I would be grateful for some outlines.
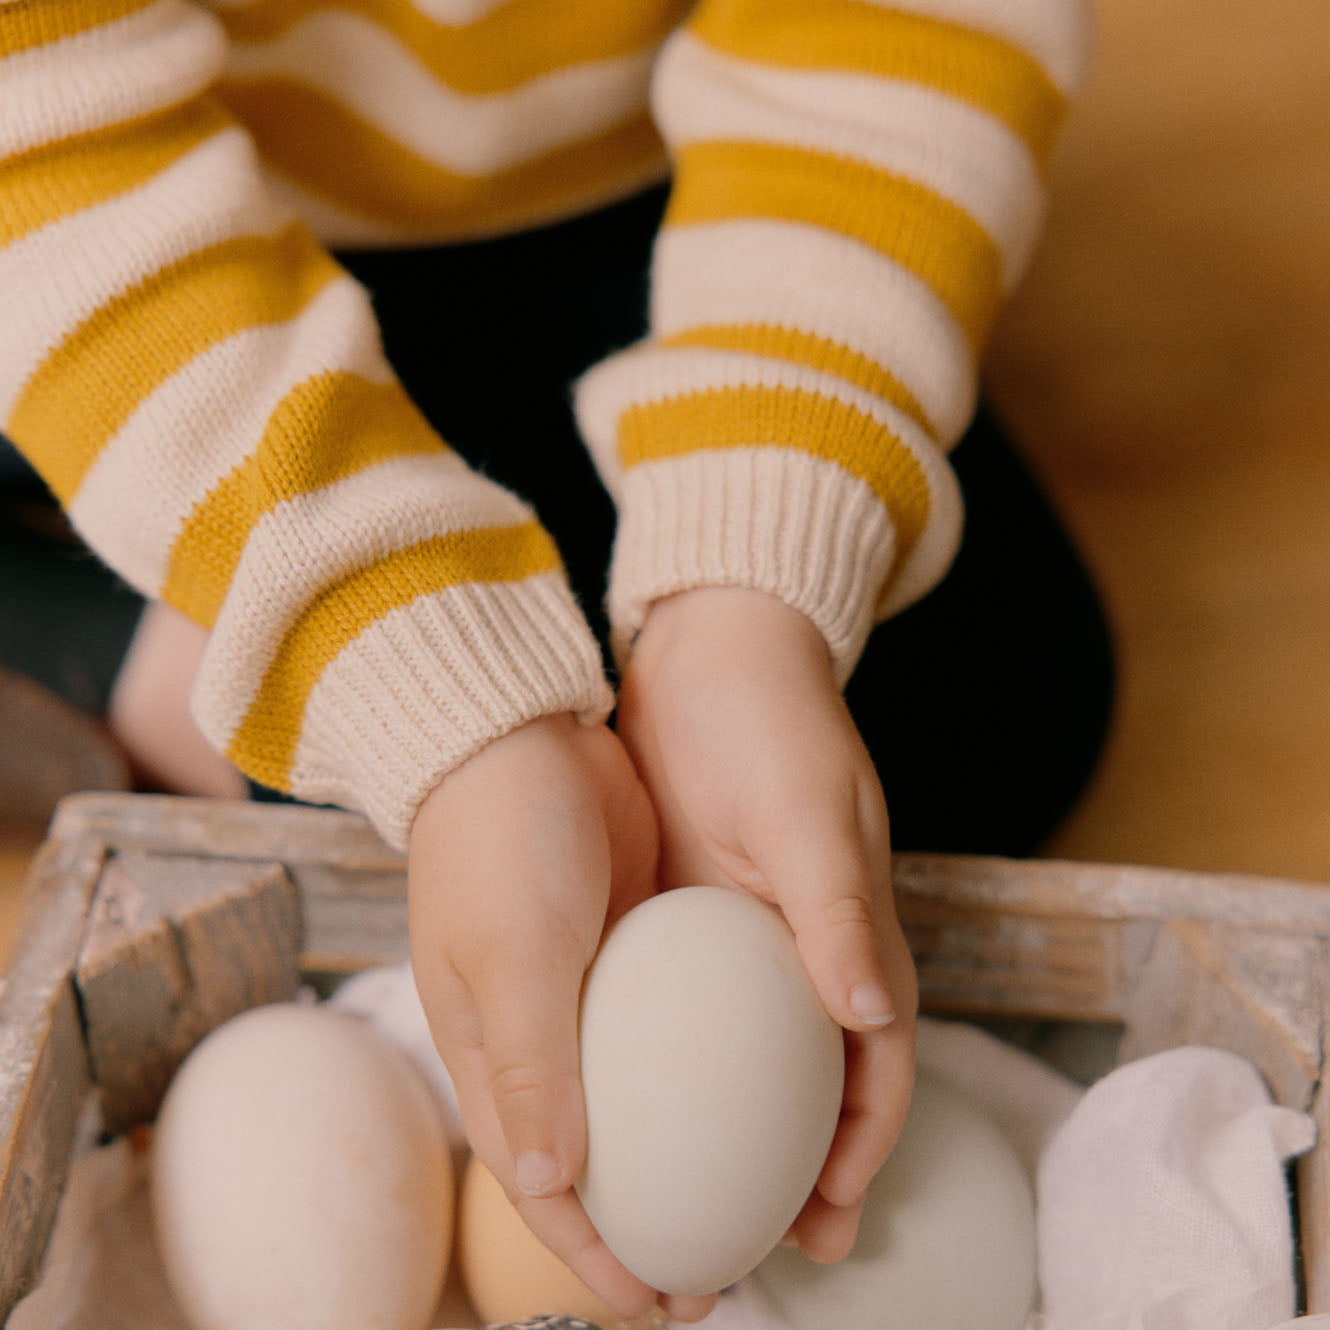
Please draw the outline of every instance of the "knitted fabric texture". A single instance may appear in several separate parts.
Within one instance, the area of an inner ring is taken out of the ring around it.
[[[973,410],[977,359],[996,311],[1027,263],[1038,227],[1047,155],[1085,57],[1084,0],[705,0],[694,8],[674,0],[250,0],[207,7],[180,0],[5,0],[0,20],[0,425],[42,472],[89,543],[138,590],[174,605],[211,632],[194,704],[203,733],[248,775],[302,797],[364,809],[397,846],[427,790],[483,744],[533,717],[567,710],[600,721],[612,705],[595,644],[567,587],[556,551],[522,502],[468,470],[408,401],[384,359],[367,297],[323,247],[438,242],[510,231],[591,209],[673,172],[673,195],[653,264],[650,337],[594,368],[577,391],[578,420],[621,513],[609,594],[617,644],[625,649],[654,599],[688,587],[737,584],[773,592],[817,622],[844,679],[874,622],[923,594],[942,574],[957,544],[962,506],[945,456]]]

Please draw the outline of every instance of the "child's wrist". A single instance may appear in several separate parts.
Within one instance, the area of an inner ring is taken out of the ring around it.
[[[654,662],[680,649],[693,653],[711,648],[727,652],[736,645],[745,651],[810,654],[818,664],[830,662],[824,637],[810,618],[770,592],[742,587],[702,587],[679,592],[655,601],[649,609],[635,643],[633,657],[638,668],[650,668]]]

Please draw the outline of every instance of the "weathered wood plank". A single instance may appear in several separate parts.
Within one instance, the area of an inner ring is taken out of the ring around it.
[[[299,987],[302,922],[298,893],[281,863],[134,852],[118,854],[108,861],[92,903],[74,974],[86,1029],[87,1050],[107,1129],[114,1132],[153,1117],[175,1069],[198,1040],[221,1022],[253,1006],[292,998]]]
[[[102,839],[119,849],[245,859],[267,859],[288,863],[327,863],[346,869],[403,868],[404,859],[385,845],[365,819],[356,814],[334,809],[171,796],[98,794],[77,794],[63,801],[51,823],[50,836],[56,839]]]
[[[897,897],[898,912],[918,968],[921,999],[930,1010],[1101,1022],[1121,1020],[1132,979],[1147,953],[1157,924],[1151,920],[1104,920],[1065,915],[1044,915],[1014,910],[987,902],[977,905],[902,894]]]
[[[1324,938],[1260,932],[1199,920],[1173,920],[1161,927],[1151,953],[1131,992],[1120,1056],[1124,1062],[1182,1044],[1207,1044],[1222,1047],[1245,1057],[1257,1067],[1279,1103],[1308,1110],[1322,1073],[1323,1014],[1316,968],[1324,953]]]
[[[894,858],[894,878],[899,895],[1048,915],[1066,914],[1095,918],[1217,918],[1280,930],[1330,931],[1330,887],[1240,874],[1204,873],[1136,866],[904,853]],[[403,857],[385,846],[361,816],[339,810],[155,796],[88,793],[74,796],[62,803],[50,830],[54,838],[101,838],[120,847],[242,858],[270,858],[289,863],[323,863],[347,869],[403,871]]]
[[[289,867],[304,906],[305,940],[301,962],[302,970],[326,976],[347,975],[370,966],[401,961],[408,957],[408,931],[405,865],[401,862],[390,868],[373,867],[343,868],[329,864],[295,863]]]
[[[41,1039],[14,1118],[14,1130],[7,1142],[3,1184],[0,1188],[0,1321],[37,1280],[73,1154],[79,1122],[91,1088],[76,1001],[68,980],[52,993]]]
[[[1092,919],[1137,918],[1142,919],[1207,918],[1250,927],[1320,934],[1330,932],[1330,885],[1237,874],[1209,873],[1125,865],[1079,863],[1053,860],[1012,860],[974,856],[900,854],[893,859],[893,878],[898,895],[944,900],[959,906],[975,906],[1046,915],[1066,914]]]
[[[77,1123],[91,1087],[80,1024],[70,978],[88,907],[104,860],[104,847],[95,843],[47,843],[33,864],[17,943],[0,997],[0,1323],[37,1274],[73,1150]]]

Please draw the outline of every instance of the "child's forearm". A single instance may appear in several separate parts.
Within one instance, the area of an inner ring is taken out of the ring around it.
[[[725,584],[765,589],[811,617],[826,639],[843,681],[874,622],[922,595],[944,573],[958,541],[962,505],[945,454],[960,436],[974,407],[978,358],[996,312],[1024,269],[1039,227],[1048,154],[1085,58],[1090,15],[1085,0],[907,0],[899,4],[844,0],[703,0],[685,29],[669,41],[657,69],[652,103],[676,164],[674,190],[653,264],[651,338],[592,371],[579,389],[579,418],[622,513],[609,599],[622,652],[656,598],[694,585]]]
[[[196,717],[209,740],[251,777],[317,802],[339,802],[368,811],[388,838],[403,844],[413,810],[439,777],[488,741],[536,715],[569,710],[602,717],[610,706],[597,649],[567,590],[555,548],[521,502],[466,470],[409,402],[383,358],[368,297],[266,190],[249,136],[210,95],[225,54],[219,25],[200,8],[110,0],[0,6],[0,286],[8,302],[0,328],[0,427],[40,469],[93,549],[142,592],[180,610],[211,633],[194,696]]]

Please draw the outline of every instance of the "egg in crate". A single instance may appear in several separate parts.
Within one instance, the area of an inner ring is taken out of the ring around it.
[[[491,1171],[477,1156],[467,1162],[458,1200],[456,1262],[470,1304],[486,1324],[517,1323],[542,1315],[576,1317],[606,1330],[649,1330],[660,1322],[651,1315],[625,1323],[531,1232]]]
[[[453,1216],[453,1173],[438,1109],[428,1086],[406,1056],[354,1017],[312,1005],[276,1004],[247,1011],[213,1031],[187,1057],[168,1088],[153,1139],[151,1174],[155,1228],[167,1278],[186,1318],[200,1330],[425,1330],[437,1302],[447,1267]]]
[[[907,1118],[894,1150],[869,1187],[855,1246],[846,1260],[832,1265],[816,1265],[796,1250],[781,1247],[762,1262],[754,1275],[789,1330],[826,1330],[827,1326],[880,1330],[1024,1330],[1036,1294],[1036,1239],[1034,1194],[1018,1154],[991,1119],[966,1097],[932,1075],[920,1072]]]

